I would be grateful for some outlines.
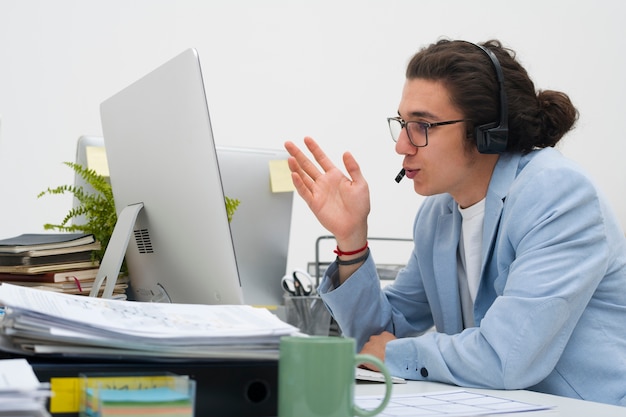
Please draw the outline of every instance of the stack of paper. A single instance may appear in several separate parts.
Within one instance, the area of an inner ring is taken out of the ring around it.
[[[5,306],[5,317],[0,323],[0,348],[11,352],[61,355],[112,356],[118,358],[122,356],[192,358],[277,358],[279,343],[282,336],[297,333],[297,328],[283,322],[267,310],[244,305],[205,305],[146,303],[78,296],[40,290],[3,283],[0,287],[0,304]]]
[[[50,416],[45,407],[45,401],[51,394],[49,388],[39,382],[30,365],[25,359],[6,359],[0,361],[0,416],[23,416],[27,417]]]

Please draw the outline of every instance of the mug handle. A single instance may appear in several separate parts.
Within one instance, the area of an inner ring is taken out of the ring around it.
[[[369,363],[375,365],[385,377],[385,384],[386,386],[385,395],[382,401],[375,409],[369,410],[365,410],[354,404],[353,410],[354,414],[360,417],[371,417],[376,415],[383,411],[387,405],[391,397],[393,384],[391,376],[387,368],[381,360],[369,354],[357,354],[355,357],[355,367],[365,363]]]

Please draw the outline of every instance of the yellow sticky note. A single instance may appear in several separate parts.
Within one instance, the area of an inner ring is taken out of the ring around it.
[[[109,170],[106,152],[104,147],[92,146],[88,146],[86,149],[86,153],[87,165],[89,169],[96,171],[96,173],[105,177],[109,177]]]
[[[286,192],[290,192],[295,190],[291,177],[291,172],[288,166],[287,160],[273,160],[269,162],[270,176],[271,189],[273,193]]]
[[[59,377],[50,379],[51,390],[53,394],[50,400],[50,413],[79,413],[80,397],[80,387],[79,378],[73,377]]]

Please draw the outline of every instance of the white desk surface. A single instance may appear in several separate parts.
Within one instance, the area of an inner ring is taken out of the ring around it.
[[[438,383],[418,381],[409,381],[405,384],[393,384],[393,394],[402,394],[421,393],[461,389],[475,392],[479,392],[499,397],[541,405],[553,406],[557,408],[547,410],[521,413],[517,413],[518,416],[536,417],[540,416],[587,417],[591,416],[606,417],[626,417],[626,407],[622,407],[599,403],[546,394],[523,390],[508,391],[502,390],[491,390],[464,388]],[[355,395],[381,395],[384,391],[384,383],[359,382],[356,384]]]

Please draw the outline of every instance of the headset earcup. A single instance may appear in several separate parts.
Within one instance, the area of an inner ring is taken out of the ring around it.
[[[478,126],[475,129],[474,134],[478,151],[484,154],[496,154],[505,152],[508,139],[508,129],[497,127],[495,123],[491,123]]]
[[[495,127],[495,123],[487,124],[476,126],[474,131],[474,135],[476,142],[477,148],[480,153],[489,153],[489,142],[488,133],[489,129]]]

